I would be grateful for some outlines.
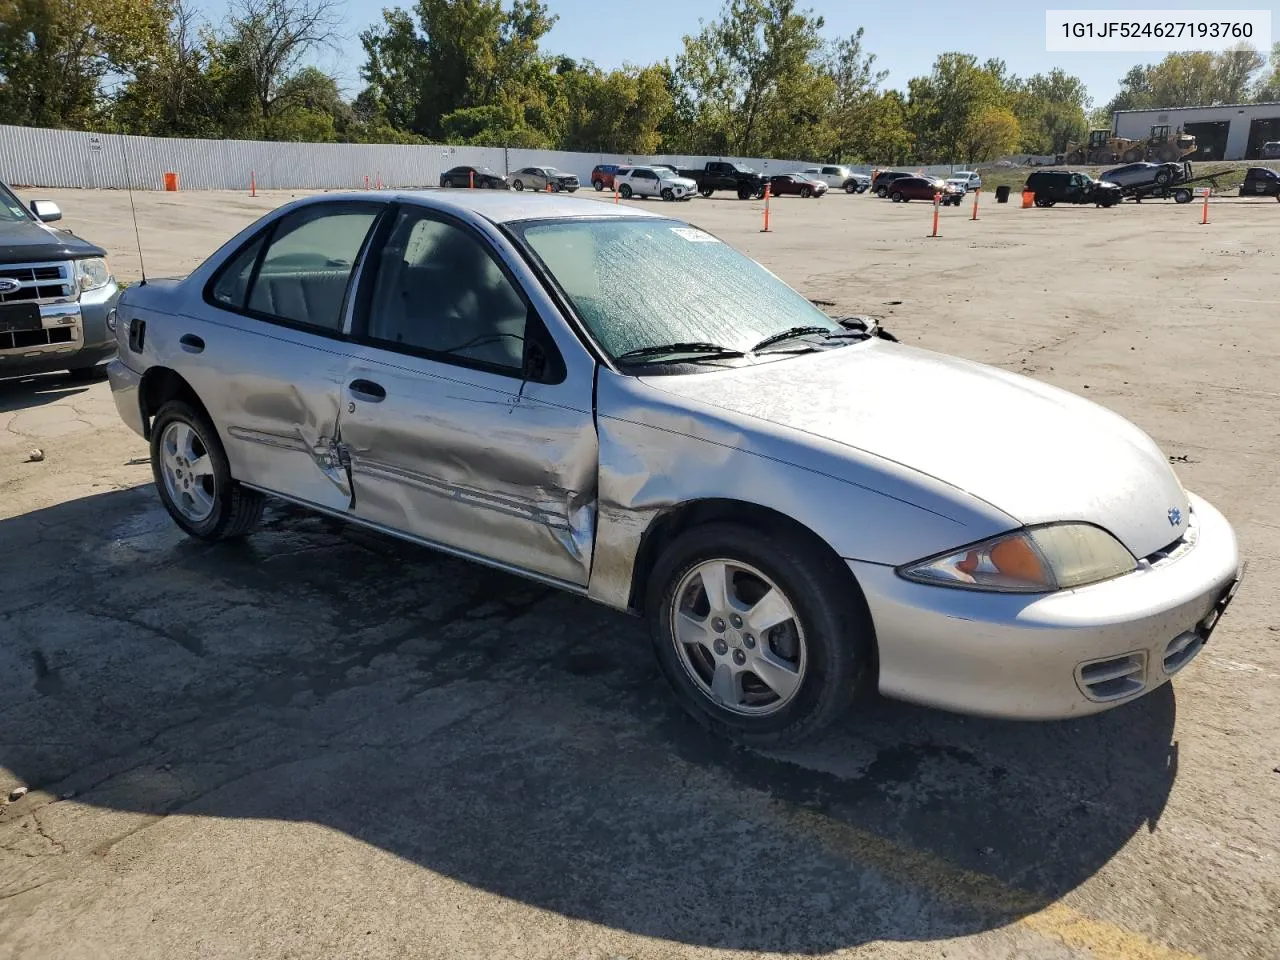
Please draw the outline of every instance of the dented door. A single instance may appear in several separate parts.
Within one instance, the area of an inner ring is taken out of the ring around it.
[[[585,585],[589,576],[595,521],[597,444],[589,387],[569,381],[551,386],[370,347],[359,347],[346,373],[340,428],[341,448],[349,460],[354,490],[354,513],[361,519],[481,558],[566,583]]]

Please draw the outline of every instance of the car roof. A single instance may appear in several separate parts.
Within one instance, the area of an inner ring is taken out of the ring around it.
[[[445,211],[472,215],[497,224],[509,223],[535,219],[624,218],[670,219],[644,209],[591,199],[566,197],[562,194],[522,193],[505,191],[424,190],[374,193],[374,197],[402,200]],[[309,199],[303,203],[366,201],[370,199],[370,192],[359,191],[327,194]]]

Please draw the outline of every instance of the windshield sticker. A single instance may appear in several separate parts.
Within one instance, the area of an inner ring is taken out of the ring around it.
[[[671,228],[671,232],[690,242],[707,242],[716,243],[720,242],[717,238],[705,232],[693,227],[675,227]]]

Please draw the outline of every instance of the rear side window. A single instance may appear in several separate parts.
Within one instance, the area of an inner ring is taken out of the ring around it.
[[[236,255],[217,274],[207,294],[213,302],[232,309],[244,310],[271,320],[333,333],[342,332],[343,307],[354,267],[381,208],[370,203],[308,206],[281,219]]]
[[[840,172],[839,168],[833,167],[824,167],[821,172],[825,175],[838,175]]]

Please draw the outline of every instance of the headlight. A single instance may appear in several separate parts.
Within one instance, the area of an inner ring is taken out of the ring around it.
[[[112,276],[107,261],[102,258],[90,258],[77,261],[80,289],[86,291],[102,288],[111,282]]]
[[[1085,523],[1063,523],[1021,530],[899,568],[899,574],[905,578],[929,584],[1000,592],[1039,593],[1082,586],[1136,570],[1136,561],[1130,552],[1112,536],[1100,528]]]

